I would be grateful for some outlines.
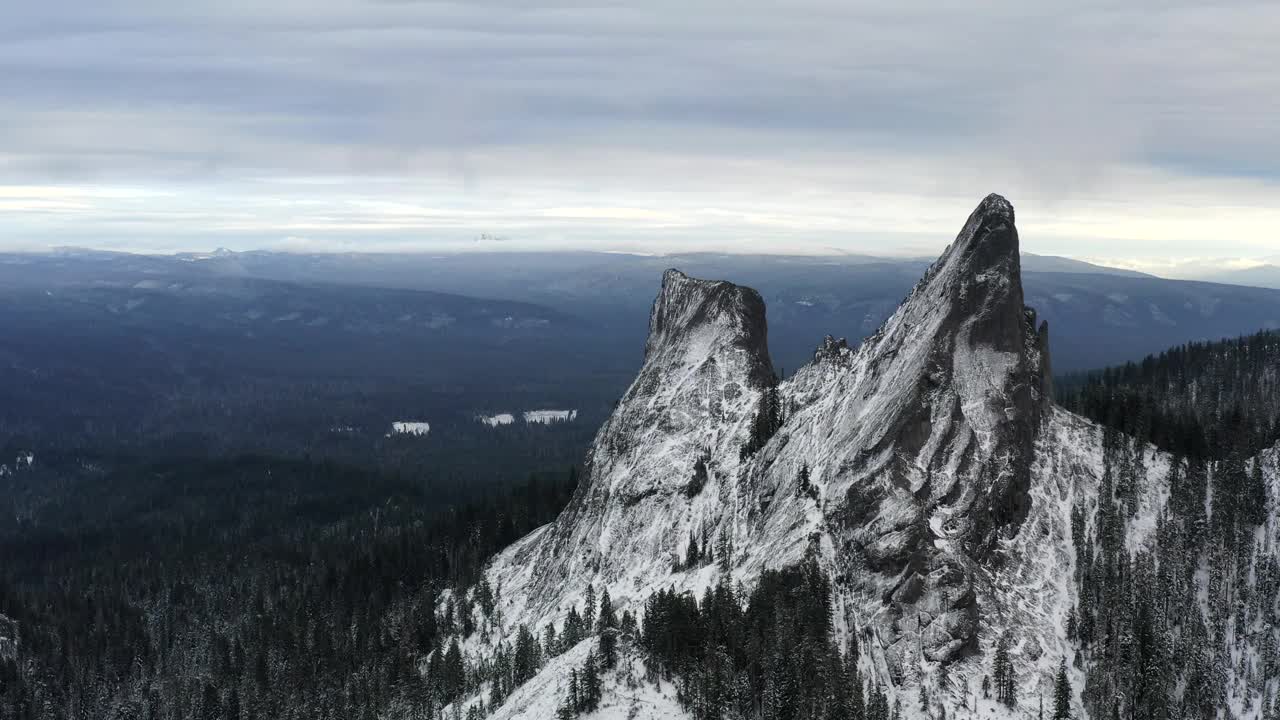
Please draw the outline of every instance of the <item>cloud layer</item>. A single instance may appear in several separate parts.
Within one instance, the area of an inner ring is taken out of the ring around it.
[[[887,10],[882,2],[478,3],[311,1],[68,2],[12,3],[0,34],[0,206],[10,220],[9,247],[75,244],[142,249],[202,247],[439,248],[471,246],[482,233],[525,247],[925,252],[940,248],[976,199],[1001,190],[1017,203],[1028,249],[1074,255],[1265,255],[1276,241],[1280,95],[1279,5],[1267,4],[928,2]]]

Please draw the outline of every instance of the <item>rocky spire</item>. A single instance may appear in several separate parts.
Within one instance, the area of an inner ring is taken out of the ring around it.
[[[913,606],[929,619],[892,641],[904,653],[914,638],[932,660],[950,661],[972,650],[977,630],[973,567],[995,563],[997,539],[1016,533],[1027,514],[1036,435],[1048,406],[1046,330],[1036,331],[1034,313],[1023,306],[1018,239],[1012,205],[996,194],[980,202],[953,241],[885,324],[854,351],[827,340],[809,365],[788,382],[786,397],[797,409],[748,471],[763,497],[776,497],[803,466],[822,489],[837,564],[857,557],[872,573],[863,575],[864,593],[903,613]],[[757,532],[767,537],[792,520],[796,510],[773,501]]]
[[[568,508],[523,555],[521,562],[542,570],[529,580],[522,600],[547,613],[565,587],[584,587],[602,572],[611,580],[630,576],[632,583],[610,588],[616,600],[625,602],[635,589],[666,575],[682,560],[683,546],[694,532],[714,538],[729,509],[719,501],[736,474],[752,420],[764,391],[776,382],[768,352],[764,302],[757,291],[728,282],[696,279],[674,269],[666,271],[652,310],[643,366],[596,437],[585,465],[583,478]]]
[[[690,536],[728,540],[733,577],[751,579],[764,568],[791,565],[818,551],[837,575],[847,578],[850,602],[866,603],[858,612],[882,628],[883,655],[893,663],[920,649],[932,661],[951,662],[972,653],[977,641],[978,569],[997,567],[997,541],[1018,531],[1027,515],[1034,443],[1048,403],[1046,333],[1024,305],[1013,207],[993,194],[975,208],[956,238],[881,329],[855,348],[827,339],[811,364],[777,387],[768,354],[764,303],[755,291],[729,283],[699,280],[669,269],[653,307],[643,367],[595,438],[576,497],[558,519],[501,555],[489,578],[503,593],[503,615],[533,625],[559,616],[582,587],[607,587],[616,605],[637,607],[656,586],[698,590],[706,575],[685,564]],[[762,442],[752,434],[753,419],[766,404],[782,417]],[[800,476],[806,477],[806,492],[795,490]]]

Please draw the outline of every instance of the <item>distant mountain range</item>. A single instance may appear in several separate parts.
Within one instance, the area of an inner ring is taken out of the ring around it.
[[[587,253],[344,254],[222,253],[171,258],[119,258],[119,264],[184,263],[194,271],[229,277],[257,277],[297,283],[351,284],[438,291],[483,298],[500,298],[537,304],[582,318],[634,341],[642,340],[654,279],[671,266],[701,277],[732,277],[759,290],[771,309],[770,342],[775,362],[782,368],[795,368],[811,359],[813,338],[829,333],[855,343],[882,323],[928,265],[928,260],[849,256],[786,256],[695,253],[663,256]],[[1027,297],[1062,341],[1055,353],[1055,370],[1087,369],[1135,359],[1183,342],[1235,336],[1280,326],[1280,293],[1225,284],[1170,280],[1061,257],[1021,255]]]
[[[923,259],[694,254],[661,257],[602,253],[308,254],[257,252],[147,256],[67,248],[44,254],[0,254],[0,317],[8,336],[0,345],[0,428],[91,428],[95,433],[213,422],[228,426],[222,436],[267,432],[240,421],[242,412],[270,427],[347,426],[358,420],[373,424],[428,414],[435,434],[442,412],[474,426],[474,417],[516,407],[580,407],[587,427],[601,421],[638,367],[655,283],[670,266],[702,278],[731,278],[757,288],[770,308],[769,344],[774,366],[789,375],[813,359],[816,339],[831,333],[855,346],[884,322],[930,264]],[[1165,279],[1066,259],[1023,254],[1021,273],[1027,302],[1050,324],[1056,373],[1130,361],[1184,342],[1237,336],[1280,326],[1280,290]],[[287,406],[289,422],[272,419]]]
[[[1266,264],[1250,268],[1216,273],[1206,276],[1206,280],[1216,282],[1266,288],[1280,289],[1280,265],[1272,264]]]

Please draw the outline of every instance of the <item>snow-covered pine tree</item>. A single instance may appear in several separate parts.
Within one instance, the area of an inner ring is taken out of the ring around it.
[[[598,646],[601,668],[608,669],[615,667],[617,660],[617,648],[618,636],[617,619],[612,606],[612,602],[607,587],[601,591],[600,610],[598,615],[596,631],[599,636]]]
[[[1072,692],[1066,668],[1065,658],[1061,658],[1055,680],[1054,695],[1054,707],[1053,720],[1070,720],[1071,715],[1070,706]]]

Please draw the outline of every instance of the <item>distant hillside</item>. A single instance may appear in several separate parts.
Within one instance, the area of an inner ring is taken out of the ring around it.
[[[1204,278],[1208,281],[1256,287],[1280,289],[1280,266],[1273,264],[1267,264],[1256,267],[1213,274]]]
[[[1155,277],[1148,274],[1126,269],[1109,267],[1064,257],[1039,255],[1023,252],[1021,256],[1022,268],[1024,272],[1050,272],[1087,273],[1133,277]]]
[[[576,457],[626,378],[632,353],[622,354],[592,322],[537,304],[414,290],[322,283],[296,283],[186,271],[169,259],[100,255],[88,257],[62,255],[0,264],[0,429],[0,437],[21,437],[44,446],[163,446],[166,452],[253,451],[299,455],[318,452],[362,457],[381,445],[409,446],[404,438],[385,438],[396,422],[429,423],[432,433],[414,446],[463,454],[493,432],[475,418],[479,415],[557,409],[580,410],[583,422],[562,428],[511,428],[501,438],[514,441],[557,434],[567,457]]]

